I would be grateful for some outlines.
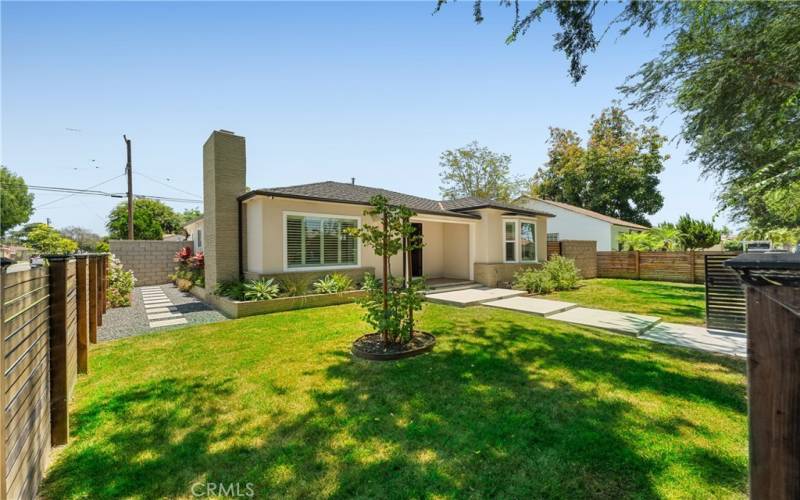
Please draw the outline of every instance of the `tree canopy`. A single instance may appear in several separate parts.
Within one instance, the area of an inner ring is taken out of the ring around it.
[[[455,199],[470,196],[506,201],[516,196],[520,191],[523,181],[512,178],[509,166],[512,158],[508,155],[499,154],[479,145],[476,140],[463,147],[441,153],[439,164],[441,168],[440,177],[441,181],[440,192],[444,199]]]
[[[81,250],[89,252],[96,251],[98,245],[101,241],[101,236],[88,229],[77,226],[69,226],[58,230],[63,236],[76,242]]]
[[[173,234],[181,229],[181,223],[179,217],[172,208],[157,200],[147,199],[135,199],[134,204],[134,238],[144,240],[161,240],[164,234]],[[111,212],[106,226],[109,231],[109,238],[114,239],[127,239],[127,203],[123,202],[117,205]]]
[[[554,49],[565,53],[570,62],[569,73],[574,82],[579,82],[587,70],[582,57],[596,49],[608,29],[617,28],[621,36],[638,27],[649,35],[657,26],[667,29],[663,49],[656,58],[646,63],[620,87],[632,106],[649,112],[653,119],[668,108],[679,112],[684,119],[680,136],[691,146],[689,160],[698,162],[703,175],[715,178],[720,183],[720,207],[728,210],[734,220],[758,226],[800,226],[800,218],[786,218],[786,213],[769,205],[782,192],[795,199],[800,195],[800,67],[800,2],[758,1],[719,2],[658,2],[626,1],[610,25],[598,31],[595,25],[601,1],[563,2],[553,0],[538,2],[529,12],[523,12],[519,1],[503,1],[501,5],[514,6],[516,15],[506,42],[512,43],[546,15],[553,13],[561,29],[555,36]],[[483,20],[482,1],[474,3],[474,20],[479,23]],[[438,11],[447,1],[438,0]]]
[[[664,169],[664,161],[669,158],[660,151],[666,139],[654,127],[636,126],[618,105],[604,110],[592,123],[585,148],[577,132],[558,128],[550,128],[550,145],[548,162],[535,174],[532,189],[534,195],[547,199],[563,202],[639,224],[650,225],[645,216],[655,214],[663,205],[663,197],[658,190],[659,180],[658,176]]]
[[[23,178],[15,174],[4,166],[0,166],[0,237],[4,236],[6,231],[20,224],[27,222],[33,212],[33,207],[34,195],[28,191],[28,188]]]
[[[78,250],[78,244],[74,241],[65,237],[55,229],[43,223],[39,223],[31,226],[25,237],[24,241],[25,245],[43,254],[72,254]]]

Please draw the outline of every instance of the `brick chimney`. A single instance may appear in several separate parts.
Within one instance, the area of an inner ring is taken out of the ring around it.
[[[217,282],[239,279],[239,218],[237,197],[245,192],[246,165],[245,138],[223,129],[211,133],[203,148],[203,180],[205,240],[204,244],[205,262],[205,288],[212,291]]]

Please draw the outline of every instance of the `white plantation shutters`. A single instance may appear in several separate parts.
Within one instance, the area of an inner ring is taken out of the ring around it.
[[[354,237],[346,233],[345,228],[357,228],[357,220],[295,215],[287,215],[286,227],[287,255],[287,263],[289,268],[322,266],[357,265],[357,243]]]

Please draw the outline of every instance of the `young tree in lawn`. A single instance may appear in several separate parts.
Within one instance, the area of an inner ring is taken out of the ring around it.
[[[0,166],[0,237],[4,236],[7,230],[13,227],[28,221],[33,211],[34,194],[29,193],[28,188],[23,178],[15,174],[4,166]]]
[[[347,231],[373,249],[376,255],[382,258],[383,279],[379,282],[374,276],[368,275],[365,281],[366,298],[361,301],[366,310],[365,320],[380,332],[384,343],[407,343],[414,334],[413,311],[421,309],[422,302],[421,291],[424,286],[424,280],[410,278],[410,256],[412,251],[422,247],[422,240],[414,231],[409,219],[417,214],[405,206],[391,205],[386,197],[379,195],[370,199],[371,208],[363,214],[379,221],[377,225],[363,224],[358,228],[352,228]],[[401,281],[392,277],[390,262],[392,256],[396,255],[402,251],[407,273]]]
[[[721,242],[721,232],[714,228],[713,224],[705,221],[694,219],[689,215],[685,214],[679,218],[676,227],[679,232],[679,238],[684,249],[689,250],[702,249],[709,248]]]
[[[588,142],[584,149],[577,133],[569,130],[551,128],[549,159],[544,168],[540,168],[535,176],[532,188],[534,195],[550,200],[563,202],[643,225],[650,225],[645,216],[655,214],[663,205],[663,197],[658,190],[659,180],[658,175],[664,170],[664,163],[669,157],[660,153],[666,139],[654,127],[636,126],[619,106],[614,105],[604,111],[593,121]]]
[[[507,201],[518,195],[525,181],[512,178],[509,166],[512,158],[508,155],[495,153],[474,141],[463,147],[441,153],[439,164],[441,168],[440,176],[441,180],[440,192],[445,199],[454,199],[466,197],[476,197]]]
[[[164,234],[173,234],[181,229],[180,219],[172,208],[157,200],[147,199],[135,199],[134,204],[134,238],[141,240],[161,240]],[[111,239],[127,239],[127,205],[124,201],[116,206],[109,215],[109,219],[106,225]]]

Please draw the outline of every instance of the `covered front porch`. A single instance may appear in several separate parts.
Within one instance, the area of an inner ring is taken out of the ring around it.
[[[412,276],[424,276],[429,283],[442,284],[474,280],[474,223],[469,221],[456,221],[446,218],[439,218],[431,216],[419,215],[410,220],[421,234],[424,245],[421,249],[412,252],[411,261]]]

